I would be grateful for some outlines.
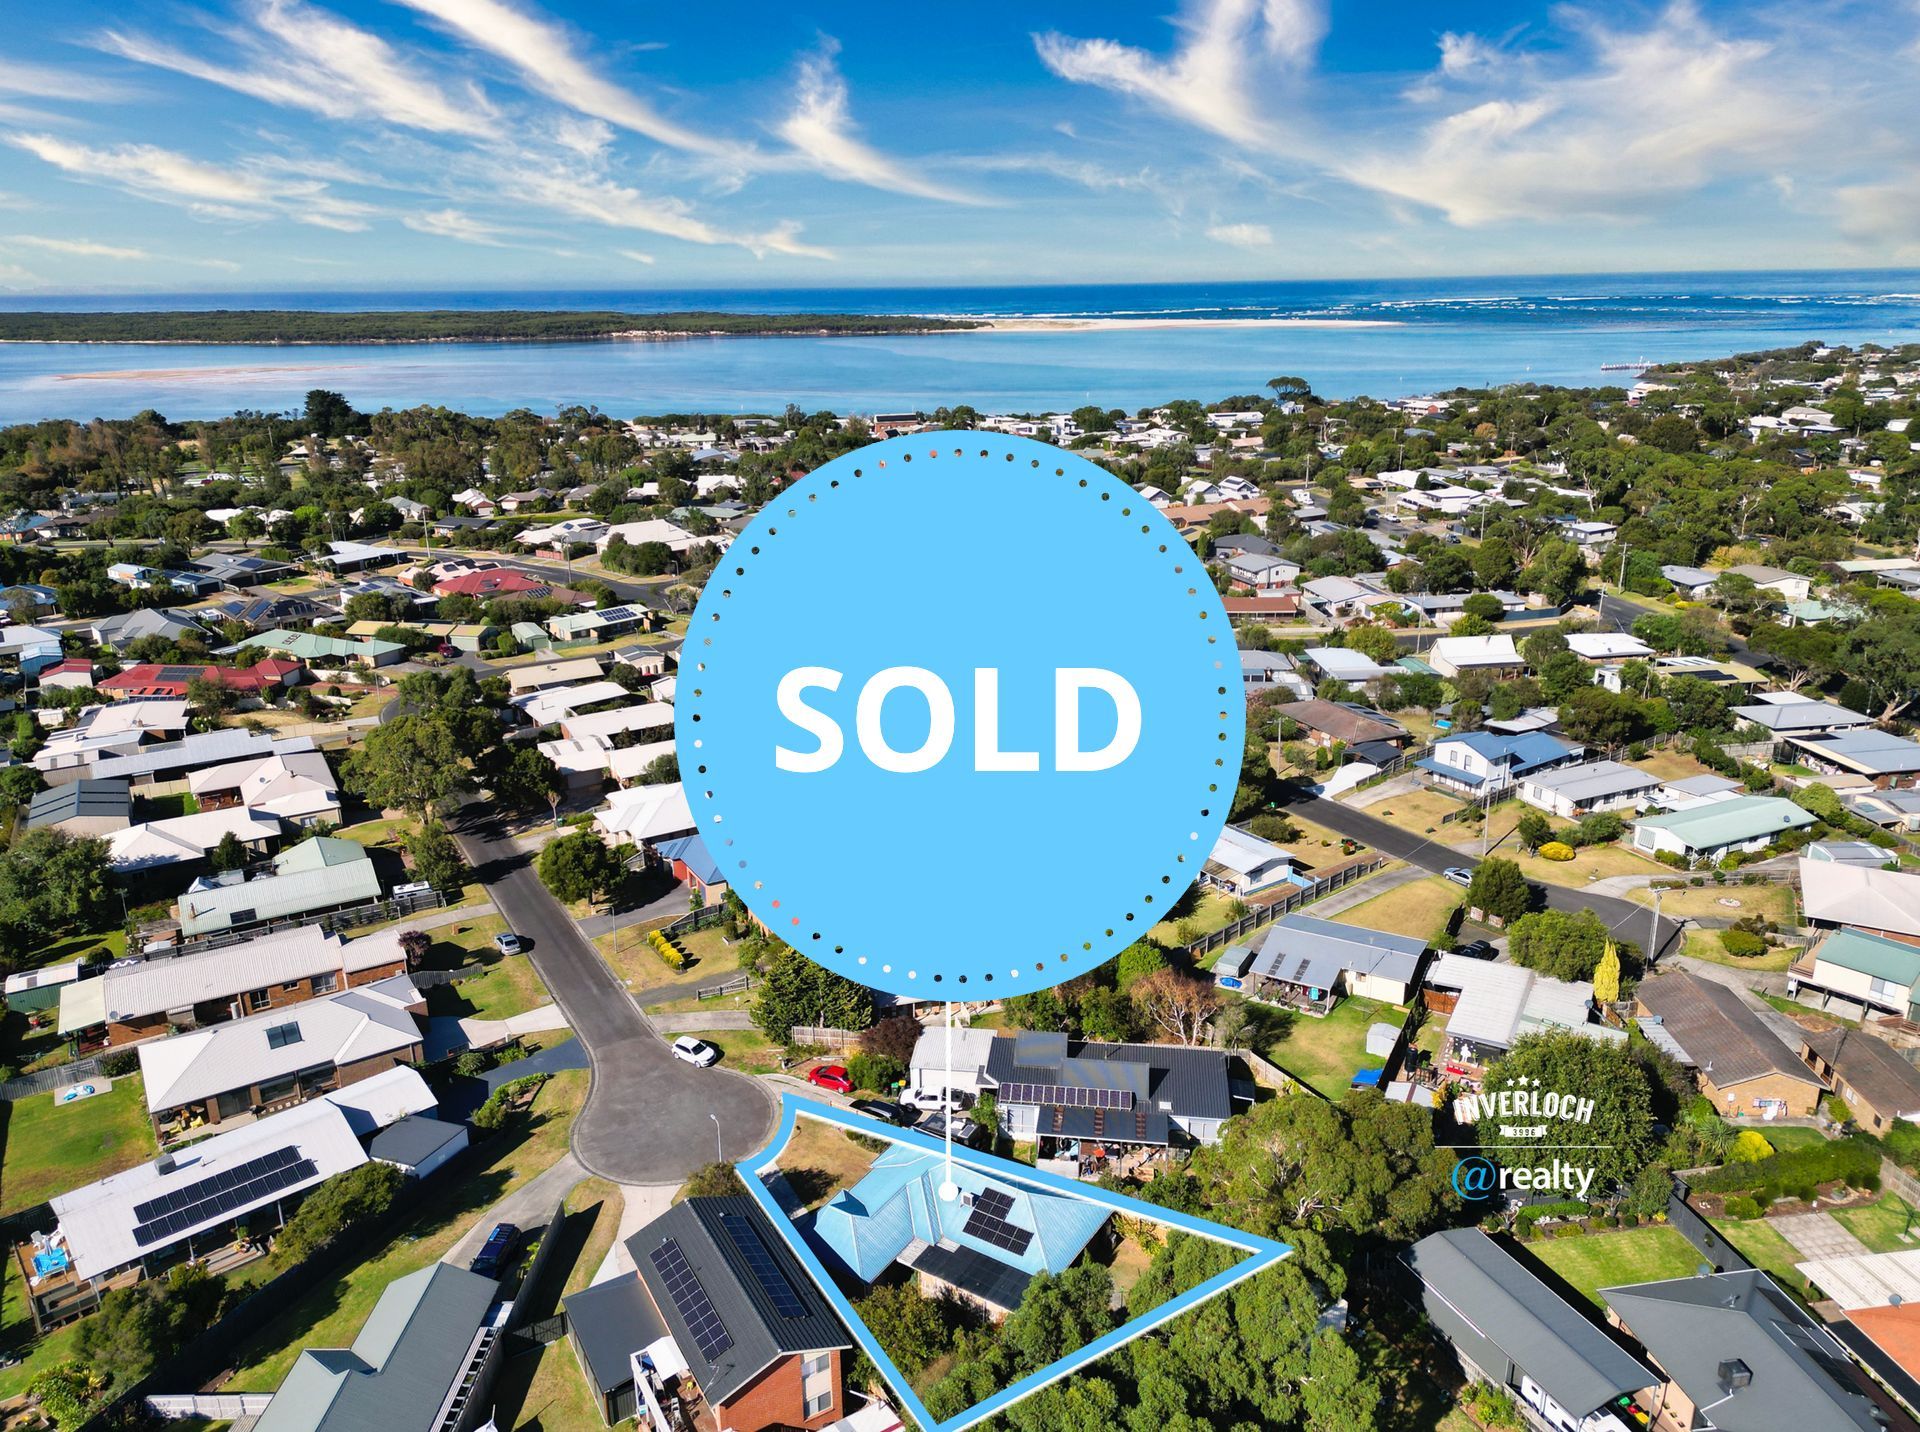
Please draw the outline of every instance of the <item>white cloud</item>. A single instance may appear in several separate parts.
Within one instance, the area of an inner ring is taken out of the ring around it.
[[[403,3],[434,18],[468,42],[513,66],[532,87],[558,103],[674,148],[742,163],[751,150],[746,146],[705,134],[669,119],[640,97],[603,76],[578,54],[572,40],[560,26],[498,0],[399,0]]]
[[[94,40],[100,48],[130,60],[188,75],[280,106],[301,109],[333,119],[372,119],[437,133],[487,136],[500,129],[499,117],[475,85],[467,85],[463,93],[450,93],[379,37],[299,0],[260,0],[249,13],[260,33],[229,33],[243,57],[239,62],[207,56],[128,32],[108,29]]]
[[[834,62],[838,43],[828,40],[819,52],[801,62],[794,108],[777,132],[826,175],[888,191],[954,203],[980,203],[980,199],[929,180],[908,164],[879,152],[858,137],[850,117],[847,87]]]
[[[29,63],[10,56],[0,62],[0,93],[30,96],[36,98],[65,99],[81,95],[95,102],[126,99],[134,93],[131,88],[102,77],[57,67]]]
[[[1849,237],[1872,244],[1877,251],[1904,262],[1920,258],[1920,165],[1913,165],[1881,181],[1841,186],[1832,191],[1831,198],[1838,211],[1840,227]]]
[[[800,241],[798,223],[784,220],[761,232],[726,230],[696,216],[683,201],[667,196],[649,196],[610,179],[564,173],[549,167],[527,166],[503,171],[496,177],[500,187],[521,202],[612,227],[654,233],[701,245],[739,245],[759,257],[772,253],[831,260],[832,252]]]
[[[1468,33],[1445,32],[1440,38],[1440,72],[1450,78],[1462,78],[1482,72],[1492,67],[1497,52],[1495,47],[1481,37]]]
[[[654,256],[645,252],[629,248],[623,248],[615,251],[617,255],[637,263],[650,266],[655,264],[656,260]]]
[[[1269,226],[1247,222],[1211,225],[1206,231],[1206,236],[1216,242],[1242,248],[1254,249],[1271,247],[1275,239]]]
[[[405,227],[424,234],[454,239],[463,242],[498,247],[506,246],[506,230],[473,218],[459,209],[448,208],[434,211],[405,215],[402,220]]]
[[[119,260],[147,260],[154,257],[150,252],[136,248],[115,246],[88,240],[44,237],[32,235],[10,235],[5,238],[4,243],[30,246],[48,251],[77,256],[104,258]]]
[[[1176,23],[1183,39],[1171,59],[1162,60],[1143,50],[1108,39],[1073,39],[1051,32],[1033,37],[1040,59],[1062,79],[1127,95],[1236,143],[1265,149],[1279,144],[1280,126],[1263,114],[1253,97],[1255,55],[1263,53],[1288,70],[1300,68],[1311,56],[1325,32],[1325,12],[1318,0],[1192,0]]]
[[[1802,69],[1802,56],[1783,53],[1764,39],[1722,37],[1684,0],[1679,0],[1653,23],[1616,31],[1589,26],[1590,63],[1584,71],[1530,76],[1521,84],[1499,77],[1499,96],[1474,102],[1430,124],[1414,143],[1396,134],[1336,166],[1344,176],[1369,188],[1439,210],[1454,224],[1471,227],[1505,220],[1641,217],[1653,201],[1693,191],[1730,174],[1763,174],[1782,165],[1814,127],[1821,108],[1818,80]],[[1487,68],[1485,53],[1454,38],[1453,74],[1479,73]]]
[[[133,143],[101,147],[78,143],[54,135],[13,132],[0,138],[73,176],[110,185],[151,200],[182,206],[207,218],[254,219],[277,216],[308,225],[343,231],[364,230],[373,211],[369,206],[339,198],[318,181],[276,176],[272,181],[243,169],[212,165],[157,146]]]

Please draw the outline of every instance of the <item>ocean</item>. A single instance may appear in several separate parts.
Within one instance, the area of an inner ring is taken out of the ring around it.
[[[311,387],[335,388],[362,410],[430,404],[483,414],[584,403],[623,417],[672,412],[778,412],[788,404],[862,413],[970,404],[983,411],[1040,411],[1092,403],[1131,410],[1181,396],[1207,400],[1257,392],[1274,375],[1301,375],[1325,396],[1388,398],[1464,385],[1631,382],[1602,365],[1708,357],[1810,341],[1920,343],[1920,271],[1861,271],[969,288],[492,291],[318,291],[0,296],[0,309],[351,309],[502,308],[894,313],[1100,321],[1104,326],[857,338],[770,337],[564,343],[462,343],[374,346],[0,344],[0,422],[123,416],[151,407],[176,420],[299,407]]]

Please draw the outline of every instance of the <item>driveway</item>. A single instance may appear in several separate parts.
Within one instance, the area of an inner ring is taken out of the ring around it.
[[[588,1099],[573,1128],[573,1151],[586,1170],[620,1184],[678,1183],[712,1157],[717,1127],[726,1158],[736,1162],[761,1147],[775,1125],[775,1098],[752,1078],[720,1068],[697,1069],[676,1060],[628,992],[537,877],[525,852],[492,820],[486,806],[476,803],[463,810],[455,835],[510,926],[531,942],[529,958],[589,1056],[593,1077]]]
[[[568,1153],[552,1166],[497,1202],[450,1248],[442,1255],[441,1262],[465,1268],[478,1253],[495,1224],[511,1223],[527,1234],[545,1228],[551,1221],[559,1202],[586,1174],[575,1155]]]
[[[1295,802],[1289,807],[1308,819],[1367,844],[1382,853],[1436,872],[1452,867],[1473,868],[1479,863],[1476,857],[1461,854],[1437,838],[1406,830],[1335,801],[1315,798]],[[1655,930],[1653,912],[1628,900],[1536,882],[1549,908],[1572,913],[1590,909],[1624,938],[1638,942],[1655,959],[1677,940],[1681,926],[1662,916]]]

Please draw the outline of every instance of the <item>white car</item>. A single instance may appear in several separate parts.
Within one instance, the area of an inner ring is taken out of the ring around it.
[[[900,1096],[900,1102],[912,1108],[924,1111],[948,1108],[963,1111],[972,1105],[973,1097],[962,1091],[936,1088],[907,1087]]]
[[[720,1056],[718,1049],[702,1040],[684,1034],[672,1043],[672,1052],[675,1058],[700,1067],[707,1067],[717,1062]]]

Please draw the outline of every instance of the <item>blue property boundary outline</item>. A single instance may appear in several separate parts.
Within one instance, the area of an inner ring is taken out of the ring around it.
[[[792,1137],[798,1117],[813,1117],[870,1137],[946,1156],[947,1144],[912,1130],[894,1128],[857,1113],[789,1092],[782,1094],[782,1121],[768,1147],[737,1166],[749,1193],[759,1203],[860,1346],[875,1363],[911,1417],[926,1432],[962,1432],[1258,1272],[1276,1265],[1292,1251],[1290,1245],[1164,1208],[1022,1164],[956,1146],[950,1151],[954,1162],[996,1178],[1012,1180],[1099,1204],[1119,1213],[1151,1220],[1246,1252],[1250,1256],[1136,1319],[1128,1322],[1047,1367],[1024,1378],[943,1423],[933,1417],[831,1277],[787,1210],[781,1208],[758,1175],[776,1163]]]

